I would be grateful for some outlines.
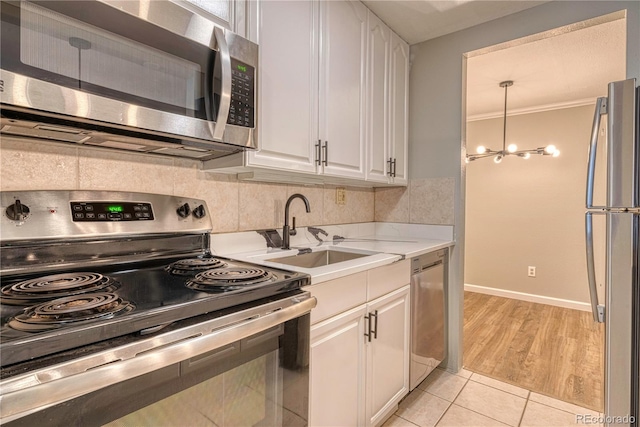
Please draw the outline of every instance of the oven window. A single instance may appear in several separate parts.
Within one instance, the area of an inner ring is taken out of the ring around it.
[[[130,104],[207,120],[205,92],[211,86],[207,80],[215,66],[215,51],[111,7],[95,2],[54,2],[42,5],[20,1],[20,5],[2,2],[2,68],[23,75],[81,91],[117,100]]]
[[[201,383],[127,415],[105,425],[109,427],[151,426],[252,426],[256,425],[273,426],[283,425],[282,420],[284,414],[282,390],[280,386],[283,380],[281,371],[277,367],[278,351],[274,351]],[[289,410],[288,417],[303,418]]]

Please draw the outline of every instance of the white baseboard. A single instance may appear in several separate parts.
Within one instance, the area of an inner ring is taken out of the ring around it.
[[[575,301],[537,295],[513,291],[487,287],[464,283],[464,290],[467,291],[491,295],[526,301],[531,302],[544,304],[583,311],[591,311],[591,307],[589,303]]]

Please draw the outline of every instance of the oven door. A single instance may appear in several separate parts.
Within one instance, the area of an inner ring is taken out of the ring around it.
[[[5,109],[46,117],[73,121],[113,130],[141,132],[162,137],[205,143],[209,141],[223,142],[253,148],[255,73],[258,46],[215,25],[209,20],[171,1],[146,1],[90,0],[79,3],[75,1],[1,1],[2,55],[0,97]]]
[[[293,426],[306,425],[308,417],[308,378],[310,311],[317,301],[305,291],[296,295],[166,332],[128,344],[6,379],[0,383],[0,423],[9,426],[57,425],[108,426],[193,426],[197,425],[226,426]]]

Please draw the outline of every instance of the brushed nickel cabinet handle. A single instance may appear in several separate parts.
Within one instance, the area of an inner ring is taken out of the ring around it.
[[[327,166],[328,164],[328,141],[325,141],[325,143],[323,147],[324,153],[322,162],[324,166]]]
[[[319,139],[317,144],[315,144],[316,152],[316,157],[315,161],[316,165],[320,166],[321,164],[321,140]]]

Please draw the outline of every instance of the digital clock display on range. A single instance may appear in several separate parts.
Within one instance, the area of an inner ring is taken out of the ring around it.
[[[145,221],[154,220],[154,216],[151,204],[146,202],[116,202],[110,201],[94,202],[74,202],[71,203],[72,218],[74,222],[101,222],[124,221]]]

